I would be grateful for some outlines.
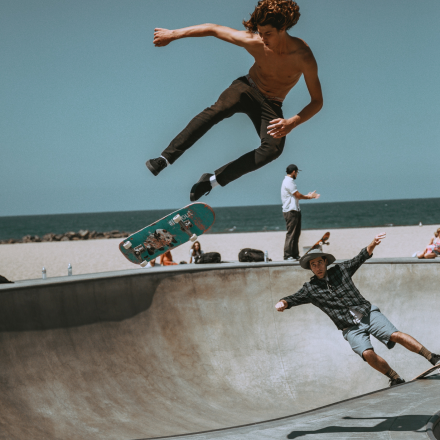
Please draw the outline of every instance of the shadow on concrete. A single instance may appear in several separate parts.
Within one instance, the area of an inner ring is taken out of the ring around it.
[[[153,277],[141,275],[137,276],[89,280],[85,282],[67,283],[39,286],[29,289],[14,290],[0,292],[0,332],[38,331],[65,328],[79,327],[101,322],[117,322],[131,318],[147,310],[151,305],[156,291],[166,274],[159,274]],[[14,313],[9,312],[14,309]]]
[[[362,418],[344,417],[340,420],[381,420],[381,422],[374,426],[329,426],[317,430],[297,431],[293,431],[286,437],[289,439],[294,439],[310,435],[344,433],[372,433],[393,431],[398,432],[426,432],[426,424],[433,415],[404,415],[397,417],[368,417]]]

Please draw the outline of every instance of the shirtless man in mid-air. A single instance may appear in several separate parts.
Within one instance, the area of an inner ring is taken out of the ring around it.
[[[217,185],[224,186],[245,174],[260,168],[280,156],[284,147],[286,135],[319,112],[323,104],[323,100],[317,65],[311,49],[303,40],[289,35],[286,31],[296,24],[300,16],[298,4],[291,0],[260,0],[249,20],[242,22],[247,31],[238,31],[234,29],[214,24],[203,24],[175,30],[156,28],[154,35],[154,43],[156,47],[163,47],[175,40],[183,38],[212,36],[244,48],[254,57],[255,61],[248,74],[235,80],[220,96],[216,103],[196,116],[162,153],[160,157],[148,160],[146,166],[156,176],[168,165],[172,164],[214,125],[236,113],[246,113],[252,121],[262,144],[257,148],[216,170],[214,174],[203,174],[197,183],[192,186],[189,199],[194,202]],[[290,90],[297,84],[303,74],[311,98],[310,102],[297,114],[287,119],[283,116],[282,103]]]

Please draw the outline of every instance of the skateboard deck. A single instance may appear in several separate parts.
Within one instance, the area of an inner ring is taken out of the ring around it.
[[[215,214],[212,208],[206,204],[202,203],[193,203],[182,208],[162,218],[125,238],[118,246],[123,255],[131,262],[145,267],[149,261],[156,258],[162,254],[189,241],[196,241],[198,237],[209,230],[212,226],[215,220]]]
[[[304,255],[308,254],[311,250],[315,249],[319,249],[320,247],[321,246],[325,244],[325,245],[329,245],[330,243],[326,240],[328,240],[330,236],[330,232],[326,232],[319,241],[314,244]]]
[[[417,380],[425,377],[434,372],[436,371],[434,370],[438,370],[438,373],[440,373],[440,364],[438,364],[436,365],[431,367],[413,379],[411,380]]]

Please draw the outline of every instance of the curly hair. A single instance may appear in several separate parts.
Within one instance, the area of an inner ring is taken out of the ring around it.
[[[251,32],[257,32],[257,26],[262,26],[271,25],[278,30],[282,29],[287,30],[294,26],[297,22],[300,16],[299,7],[295,1],[291,0],[259,0],[257,5],[249,20],[247,21],[243,20],[243,24],[246,29]]]

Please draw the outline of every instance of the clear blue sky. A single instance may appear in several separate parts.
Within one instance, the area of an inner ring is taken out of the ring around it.
[[[243,49],[211,37],[178,40],[163,49],[152,46],[154,27],[171,29],[212,22],[243,30],[241,21],[252,12],[257,0],[129,0],[0,0],[0,215],[21,215],[176,208],[189,204],[189,189],[202,175],[260,145],[252,125],[245,115],[237,115],[216,126],[173,165],[154,178],[145,166],[145,160],[157,156],[194,116],[213,102],[234,79],[247,73],[254,59]],[[296,163],[302,171],[297,181],[300,192],[319,191],[322,202],[429,197],[439,196],[440,108],[439,1],[379,0],[298,0],[302,16],[290,33],[305,40],[316,55],[324,96],[324,107],[318,115],[289,134],[283,155],[272,163],[200,199],[213,206],[280,204],[279,189],[288,163]],[[309,100],[303,79],[289,94],[283,107],[286,118],[299,112]]]

